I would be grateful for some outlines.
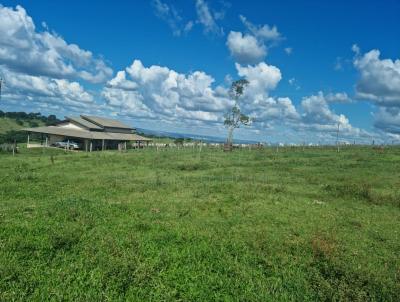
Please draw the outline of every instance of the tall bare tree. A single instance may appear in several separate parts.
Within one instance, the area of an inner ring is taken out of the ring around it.
[[[246,86],[250,83],[245,79],[239,79],[241,80],[234,81],[231,86],[229,93],[230,97],[234,100],[234,105],[225,115],[225,119],[224,124],[228,129],[228,133],[227,142],[230,146],[233,141],[233,133],[234,129],[238,128],[242,125],[248,125],[251,123],[251,119],[246,115],[241,112],[239,104],[239,99],[243,96]]]

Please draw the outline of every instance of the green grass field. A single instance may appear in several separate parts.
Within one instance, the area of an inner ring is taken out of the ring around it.
[[[7,301],[266,301],[400,301],[400,148],[387,148],[382,152],[365,147],[347,147],[337,154],[334,149],[290,149],[238,150],[228,153],[212,149],[160,150],[139,150],[126,152],[63,153],[56,150],[22,150],[17,156],[0,153],[0,301]]]

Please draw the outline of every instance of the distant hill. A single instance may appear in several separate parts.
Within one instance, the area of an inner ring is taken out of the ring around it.
[[[218,137],[203,135],[192,134],[184,133],[180,133],[161,131],[150,130],[148,129],[137,128],[137,131],[147,137],[166,138],[177,139],[182,138],[186,140],[190,140],[201,141],[208,143],[224,143],[227,139],[223,137]],[[252,140],[234,139],[234,143],[253,144],[258,143],[258,141]]]
[[[12,118],[4,117],[0,119],[0,134],[4,134],[8,132],[13,130],[17,131],[23,128],[32,127],[42,126],[45,124],[40,120],[17,120]]]
[[[21,142],[25,141],[26,134],[18,130],[29,127],[35,127],[47,125],[52,125],[59,121],[55,115],[44,116],[40,113],[11,112],[4,112],[0,110],[0,143],[10,143],[14,141]]]
[[[18,130],[27,127],[36,127],[46,125],[52,125],[60,121],[55,115],[44,116],[40,113],[13,112],[4,112],[0,110],[0,133],[5,133],[12,130]]]

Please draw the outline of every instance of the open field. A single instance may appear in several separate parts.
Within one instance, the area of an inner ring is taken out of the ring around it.
[[[178,150],[133,150],[128,152],[66,153],[56,150],[23,150],[16,157],[0,153],[0,301],[18,300],[131,301],[309,301],[313,300],[384,301],[400,301],[400,148],[386,148],[384,152],[366,147],[349,147],[336,154],[334,148],[292,149],[236,150],[231,153],[206,148]]]

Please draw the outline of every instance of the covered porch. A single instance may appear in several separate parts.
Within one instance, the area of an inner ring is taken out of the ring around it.
[[[116,150],[122,151],[127,150],[131,143],[141,146],[147,145],[151,140],[132,133],[119,133],[87,131],[68,129],[52,126],[44,127],[22,129],[28,132],[27,139],[27,148],[54,147],[61,142],[63,142],[64,149],[71,150],[70,146],[74,146],[79,145],[78,150],[89,152],[95,151]],[[35,134],[36,140],[34,141],[31,140],[31,134]],[[37,141],[37,134],[40,134],[40,142]]]

